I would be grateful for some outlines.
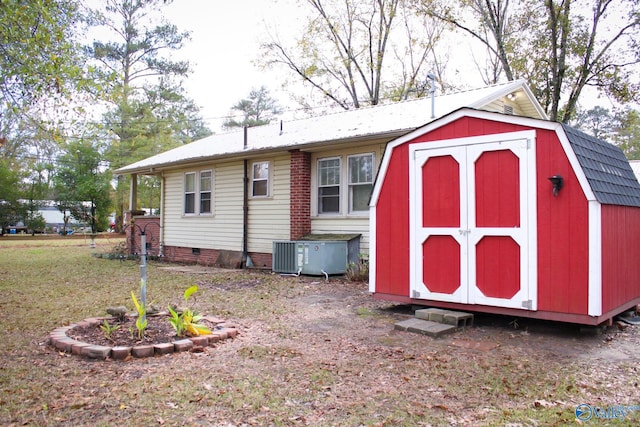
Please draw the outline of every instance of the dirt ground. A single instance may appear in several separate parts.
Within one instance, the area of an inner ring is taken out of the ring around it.
[[[626,325],[616,321],[610,328],[604,325],[598,327],[582,326],[574,324],[478,313],[474,313],[474,325],[469,328],[435,339],[393,329],[393,323],[413,317],[415,309],[424,308],[373,299],[365,283],[346,282],[342,277],[333,277],[328,281],[322,278],[300,276],[291,279],[302,286],[305,291],[289,301],[292,305],[287,321],[302,332],[315,335],[342,335],[360,340],[369,340],[411,347],[415,340],[427,340],[432,348],[446,349],[450,347],[470,350],[489,351],[501,346],[533,348],[541,352],[564,357],[595,361],[622,362],[640,360],[640,326]],[[173,266],[166,269],[206,275],[229,271],[211,267],[199,266]],[[375,326],[368,330],[352,329],[353,316],[370,317]],[[228,282],[222,285],[210,285],[217,289],[231,291],[238,287],[252,286],[246,280],[239,283]],[[245,324],[245,334],[250,332],[251,326]],[[354,313],[354,306],[362,309]],[[259,286],[260,282],[256,280],[253,286]]]
[[[607,407],[615,405],[640,405],[639,372],[640,326],[583,331],[575,325],[476,314],[473,327],[436,339],[394,329],[394,323],[414,315],[412,307],[372,299],[366,283],[348,282],[341,278],[283,277],[263,272],[233,272],[214,268],[159,265],[151,271],[157,287],[162,276],[168,283],[181,282],[199,285],[197,303],[237,326],[239,336],[204,351],[125,361],[91,361],[61,353],[47,345],[44,338],[28,347],[16,350],[3,362],[6,373],[0,396],[0,420],[5,425],[141,425],[245,427],[250,426],[558,426],[579,424],[574,411],[579,404]],[[620,425],[640,425],[640,410],[621,419],[606,421]],[[20,378],[33,378],[28,388]],[[607,425],[599,420],[591,420],[592,425]]]
[[[123,304],[132,309],[130,293],[138,289],[141,271],[137,261],[96,257],[95,252],[109,254],[118,241],[105,236],[94,251],[87,240],[0,240],[0,326],[0,426],[204,426],[227,427],[268,426],[373,426],[546,426],[589,425],[640,426],[640,326],[585,332],[575,325],[476,314],[474,327],[437,339],[393,329],[396,322],[413,316],[413,308],[372,299],[366,283],[348,282],[341,278],[287,277],[260,271],[234,271],[151,262],[146,268],[151,299],[162,307],[181,301],[184,290],[197,283],[199,290],[188,304],[200,312],[227,320],[238,327],[239,336],[198,351],[127,360],[88,360],[56,350],[47,343],[51,330],[90,317],[104,315],[106,307]],[[614,419],[576,420],[576,408],[620,408],[638,408]]]
[[[239,338],[219,349],[224,355],[241,354],[257,361],[271,363],[274,375],[284,382],[289,382],[297,376],[296,371],[311,363],[326,370],[327,378],[316,379],[323,387],[324,398],[311,404],[312,412],[299,416],[304,425],[331,425],[341,411],[349,414],[351,405],[369,405],[378,399],[384,408],[384,396],[398,394],[405,399],[405,405],[396,409],[414,417],[388,417],[389,408],[381,410],[380,423],[371,422],[365,425],[499,425],[563,425],[576,422],[573,411],[581,402],[596,405],[640,405],[638,362],[640,358],[640,326],[593,328],[561,323],[476,313],[473,327],[437,339],[393,329],[394,323],[413,316],[414,307],[375,300],[370,295],[366,284],[333,279],[301,277],[289,279],[299,291],[286,294],[288,310],[277,314],[270,322],[243,319],[239,326],[241,333]],[[200,284],[217,291],[232,292],[239,287],[260,286],[260,280],[208,285],[205,278]],[[552,415],[542,413],[537,420],[528,414],[532,408],[551,409]],[[640,412],[621,421],[632,425],[640,420]],[[214,271],[203,267],[188,267],[191,273],[200,271],[205,275]],[[303,383],[299,389],[301,395],[317,385]],[[259,416],[251,418],[257,426],[262,422]],[[521,417],[528,417],[526,423],[515,422]],[[493,411],[504,411],[503,419]],[[247,375],[250,364],[242,366]],[[261,362],[255,369],[265,369]]]

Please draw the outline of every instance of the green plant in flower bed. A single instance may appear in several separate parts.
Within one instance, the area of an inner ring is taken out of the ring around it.
[[[199,323],[204,317],[196,312],[188,308],[185,308],[179,313],[170,306],[168,308],[170,315],[169,321],[175,330],[178,336],[194,336],[207,335],[212,333],[208,327]],[[185,304],[188,303],[189,298],[198,290],[198,285],[193,285],[185,290],[183,297]]]
[[[135,325],[138,331],[138,338],[143,340],[145,332],[148,325],[148,321],[146,318],[146,309],[145,305],[138,301],[134,292],[132,290],[131,293],[132,299],[138,314]]]
[[[120,327],[120,325],[112,325],[105,319],[103,324],[99,326],[103,331],[105,334],[106,339],[111,340],[111,336],[113,332],[117,331]]]

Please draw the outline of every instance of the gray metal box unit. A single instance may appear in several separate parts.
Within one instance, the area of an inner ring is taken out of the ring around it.
[[[347,242],[343,241],[296,241],[296,264],[301,273],[307,275],[342,274],[346,273],[348,259]]]
[[[273,241],[272,269],[274,272],[311,275],[333,275],[346,273],[349,263],[357,263],[359,255],[359,241],[360,235],[333,235],[327,236],[315,235],[307,237],[326,237],[322,239],[307,239],[295,241]]]

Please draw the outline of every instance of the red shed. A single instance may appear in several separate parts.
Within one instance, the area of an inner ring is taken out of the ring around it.
[[[390,142],[386,149],[372,195],[371,210],[370,290],[377,299],[431,306],[596,325],[640,303],[640,185],[622,151],[617,147],[560,123],[467,109],[461,109]]]

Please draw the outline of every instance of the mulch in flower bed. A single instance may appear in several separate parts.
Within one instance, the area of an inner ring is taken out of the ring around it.
[[[110,327],[117,327],[108,337],[103,328],[105,319],[99,319],[81,322],[66,332],[68,337],[80,342],[107,347],[132,347],[167,343],[189,337],[179,337],[169,321],[169,316],[165,314],[147,315],[147,327],[141,340],[136,327],[136,316],[127,315],[122,318],[111,317],[106,319]],[[214,332],[223,327],[222,320],[207,316],[199,322]]]
[[[121,320],[114,318],[106,319],[111,327],[118,326],[117,330],[111,332],[110,339],[108,339],[106,334],[100,326],[104,324],[104,320],[99,324],[94,324],[78,325],[67,332],[67,336],[81,342],[97,345],[112,347],[120,346],[127,347],[158,344],[171,342],[185,337],[178,337],[175,330],[169,322],[169,317],[165,315],[152,315],[147,316],[148,324],[142,339],[138,338],[138,331],[135,324],[136,320],[136,316],[126,316]],[[216,324],[204,319],[199,323],[203,324],[213,331],[216,329]]]

